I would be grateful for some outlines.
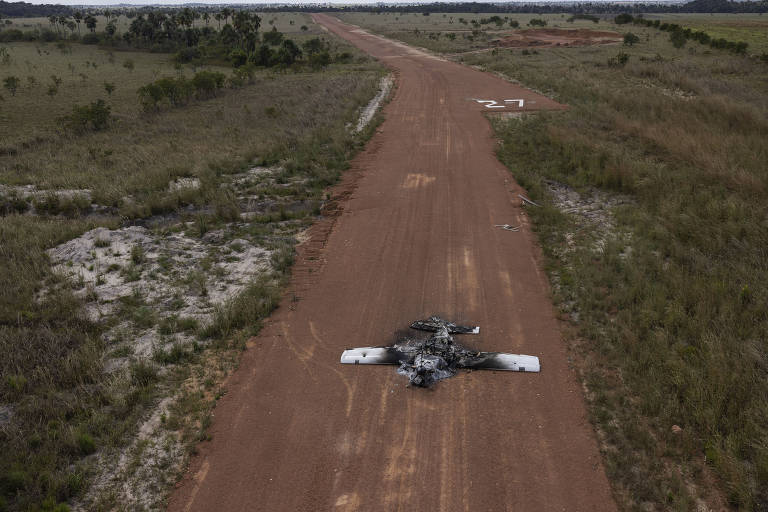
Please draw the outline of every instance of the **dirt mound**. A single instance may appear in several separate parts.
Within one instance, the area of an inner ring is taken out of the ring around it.
[[[605,31],[597,31],[585,29],[566,29],[547,28],[543,29],[533,29],[514,32],[509,36],[493,41],[494,46],[505,47],[532,47],[583,46],[618,43],[623,39],[620,33]]]

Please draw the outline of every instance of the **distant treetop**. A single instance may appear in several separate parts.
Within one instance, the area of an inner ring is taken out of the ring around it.
[[[0,0],[0,15],[7,17],[46,17],[52,15],[72,15],[74,10],[68,6],[51,4],[37,5],[25,2],[8,2]]]

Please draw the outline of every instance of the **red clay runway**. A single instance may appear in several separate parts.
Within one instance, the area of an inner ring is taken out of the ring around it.
[[[215,411],[211,442],[201,444],[188,474],[170,499],[171,511],[604,511],[616,509],[576,378],[570,370],[550,299],[547,281],[537,261],[538,251],[516,197],[520,191],[506,168],[496,160],[491,129],[475,99],[524,99],[524,110],[562,108],[556,102],[499,79],[364,32],[323,14],[314,19],[394,69],[398,76],[395,98],[385,109],[386,121],[334,192],[339,209],[312,229],[312,239],[300,247],[292,287],[300,301],[285,301],[247,351]],[[463,372],[429,390],[408,387],[392,366],[342,366],[338,362],[344,347],[390,344],[395,331],[435,312],[461,323],[481,325],[481,336],[460,339],[477,349],[538,355],[541,359],[542,373]],[[492,226],[505,223],[524,226],[520,232],[508,232]]]

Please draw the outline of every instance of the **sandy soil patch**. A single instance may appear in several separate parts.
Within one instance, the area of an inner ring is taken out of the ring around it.
[[[500,39],[492,41],[493,46],[504,47],[520,48],[533,47],[561,47],[585,46],[620,43],[623,39],[622,35],[616,32],[581,29],[543,28],[517,31]]]

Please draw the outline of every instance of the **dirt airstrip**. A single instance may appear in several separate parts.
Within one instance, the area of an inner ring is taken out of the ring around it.
[[[171,498],[172,511],[416,511],[611,511],[616,509],[574,372],[569,367],[536,246],[517,194],[523,192],[496,158],[491,128],[482,114],[493,104],[520,111],[564,108],[552,100],[494,77],[369,33],[325,15],[315,15],[316,21],[391,66],[397,77],[396,95],[385,109],[386,120],[337,187],[327,216],[312,228],[309,241],[300,246],[291,290],[258,337],[252,340],[215,411],[211,441],[201,444],[189,471]],[[435,313],[458,322],[481,326],[481,336],[465,341],[474,348],[537,355],[543,364],[540,374],[489,372],[463,373],[428,390],[409,388],[393,367],[340,366],[339,355],[347,347],[389,344],[396,332],[415,320]],[[518,233],[495,228],[495,224],[523,225]]]
[[[565,47],[610,44],[622,42],[623,38],[621,34],[615,32],[584,29],[571,29],[543,28],[518,31],[492,42],[493,46],[518,48],[535,47],[556,47],[561,46]]]

